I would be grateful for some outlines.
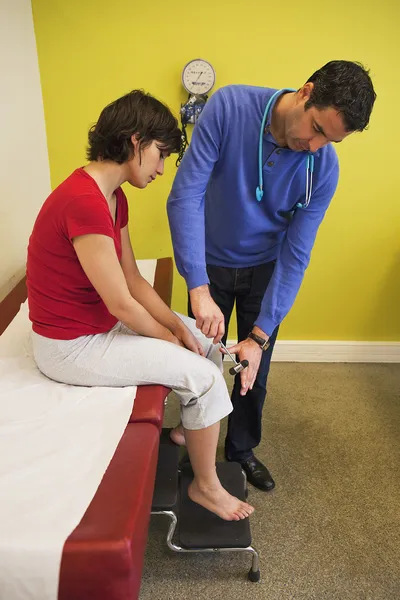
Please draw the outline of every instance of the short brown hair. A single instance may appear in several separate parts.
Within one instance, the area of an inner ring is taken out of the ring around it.
[[[362,131],[367,127],[376,97],[373,85],[368,71],[360,63],[342,60],[336,60],[329,62],[313,74],[307,81],[314,84],[309,100],[305,104],[306,110],[313,106],[320,110],[329,107],[336,109],[342,116],[345,128],[347,132]]]
[[[90,128],[88,138],[87,159],[91,161],[108,159],[121,164],[133,157],[134,149],[131,139],[132,135],[136,135],[139,142],[139,153],[156,139],[160,144],[160,149],[170,153],[175,153],[179,152],[182,140],[178,122],[167,106],[149,94],[141,90],[133,90],[110,104],[103,109],[96,124]]]

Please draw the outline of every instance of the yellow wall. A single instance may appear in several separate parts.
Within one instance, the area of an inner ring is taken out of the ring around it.
[[[370,68],[378,96],[369,131],[352,136],[337,148],[341,165],[341,179],[334,201],[322,226],[300,294],[281,331],[281,339],[400,340],[400,199],[400,169],[397,146],[400,138],[398,103],[400,88],[398,75],[400,4],[395,0],[339,0],[332,2],[289,0],[285,2],[206,0],[196,3],[154,0],[32,0],[46,118],[52,185],[56,185],[75,168],[83,163],[87,129],[96,119],[103,106],[133,88],[141,87],[164,100],[176,113],[186,96],[180,84],[181,69],[188,60],[199,56],[209,60],[216,69],[218,87],[235,82],[276,87],[299,87],[313,71],[332,59],[359,60]],[[144,191],[126,189],[130,204],[132,241],[138,258],[170,255],[171,247],[165,204],[175,171],[174,160],[169,159],[164,177]],[[173,301],[174,309],[185,311],[186,295],[183,280],[176,274]]]

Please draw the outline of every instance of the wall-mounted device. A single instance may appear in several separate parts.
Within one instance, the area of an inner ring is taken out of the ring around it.
[[[183,103],[180,110],[183,142],[177,161],[177,167],[183,157],[186,148],[189,143],[187,138],[186,127],[187,124],[195,124],[204,107],[208,97],[208,94],[215,84],[215,71],[211,64],[205,60],[201,59],[193,59],[184,66],[182,73],[182,83],[188,94],[188,98],[184,105]]]

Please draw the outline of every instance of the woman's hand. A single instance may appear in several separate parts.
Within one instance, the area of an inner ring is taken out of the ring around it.
[[[172,342],[188,349],[193,352],[202,356],[204,356],[204,352],[203,348],[201,344],[192,333],[184,323],[180,320],[178,326],[174,328],[174,332],[170,335],[175,339],[167,340]]]
[[[183,344],[186,348],[199,355],[204,356],[205,354],[203,348],[201,344],[188,328],[184,325],[184,329],[181,333],[178,338]]]
[[[159,339],[162,339],[169,342],[182,347],[186,347],[184,345],[171,331],[167,330],[167,331],[163,337]]]

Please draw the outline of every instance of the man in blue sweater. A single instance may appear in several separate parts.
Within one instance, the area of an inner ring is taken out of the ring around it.
[[[167,207],[177,268],[186,281],[189,292],[189,312],[196,320],[197,327],[216,343],[226,338],[229,320],[236,301],[238,342],[231,350],[242,360],[248,360],[249,367],[236,376],[232,395],[233,411],[229,417],[225,449],[226,459],[241,463],[249,481],[261,490],[272,490],[275,484],[267,468],[255,456],[253,451],[261,439],[262,412],[271,357],[280,324],[292,306],[304,276],[318,229],[336,189],[339,171],[337,155],[332,144],[342,142],[351,132],[364,130],[368,123],[376,96],[368,72],[359,64],[347,61],[332,61],[314,73],[299,90],[278,90],[234,84],[220,89],[211,97],[194,129],[191,144],[181,163],[170,194]]]

